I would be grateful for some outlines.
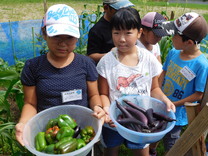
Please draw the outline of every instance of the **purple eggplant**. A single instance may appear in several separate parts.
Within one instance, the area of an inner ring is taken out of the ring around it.
[[[135,118],[142,122],[146,125],[148,124],[148,120],[145,114],[142,112],[132,107],[126,106],[123,107]]]
[[[164,120],[170,122],[175,121],[177,120],[170,117],[157,112],[153,112],[153,117],[157,118],[159,120]]]
[[[155,120],[153,116],[153,110],[154,109],[150,108],[146,110],[146,116],[148,120],[148,125],[151,127],[155,127],[154,122]]]
[[[116,104],[117,106],[120,110],[125,118],[133,118],[133,116],[120,104],[116,99]]]
[[[167,125],[167,121],[163,120],[161,120],[157,126],[152,128],[151,127],[151,132],[159,132],[164,130],[165,128],[166,130]]]
[[[147,111],[145,109],[141,107],[126,99],[123,99],[124,102],[130,106],[144,113]]]
[[[142,122],[132,117],[133,118],[125,118],[117,120],[118,123],[122,125],[125,124],[137,124],[141,126],[141,128],[143,128],[148,129],[149,127]]]

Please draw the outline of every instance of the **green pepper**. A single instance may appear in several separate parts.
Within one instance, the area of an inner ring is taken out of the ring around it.
[[[44,151],[45,153],[54,154],[55,152],[55,144],[51,144],[47,146],[46,147]]]
[[[36,135],[35,140],[35,146],[37,151],[43,151],[47,145],[45,137],[45,132],[40,132]]]
[[[73,138],[69,141],[65,142],[58,147],[58,149],[57,149],[59,154],[62,154],[71,152],[75,150],[76,150],[77,146],[77,144],[78,144],[76,139],[74,138]]]
[[[46,130],[45,135],[46,141],[50,144],[52,144],[56,142],[56,136],[59,130],[59,127],[57,126],[53,126],[53,127]]]
[[[61,145],[66,142],[68,142],[74,138],[71,137],[65,137],[63,138],[55,144],[55,149],[58,149],[60,145]]]
[[[61,127],[69,127],[74,128],[78,125],[77,124],[74,119],[69,116],[70,115],[64,114],[63,115],[59,115],[58,120],[58,126]]]
[[[86,126],[86,127],[82,129],[80,133],[81,137],[85,142],[85,143],[89,143],[94,137],[95,136],[95,132],[92,126]]]
[[[60,140],[65,137],[72,137],[74,134],[74,129],[73,129],[70,127],[61,127],[56,136],[56,139],[59,140]]]
[[[47,124],[46,126],[46,130],[49,130],[47,129],[51,128],[55,126],[58,126],[58,118],[53,118],[55,119],[50,119]]]
[[[80,138],[78,138],[77,141],[78,145],[77,143],[77,149],[79,149],[85,146],[86,146],[86,144],[84,140]]]

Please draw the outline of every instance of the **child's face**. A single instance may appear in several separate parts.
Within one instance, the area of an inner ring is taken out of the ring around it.
[[[138,29],[134,28],[136,29],[124,30],[120,30],[112,29],[112,36],[114,44],[118,49],[121,52],[130,52],[135,46],[137,39],[140,37],[142,30],[138,31]]]
[[[76,46],[77,38],[67,35],[58,35],[56,36],[51,37],[45,36],[46,37],[44,38],[47,42],[47,44],[50,52],[51,52],[58,57],[65,57],[76,48]]]
[[[154,45],[159,42],[162,38],[163,37],[160,37],[154,34],[154,32],[150,30],[145,29],[144,28],[143,33],[144,38],[143,39],[148,43]]]
[[[183,47],[185,42],[183,42],[182,37],[178,34],[177,34],[173,36],[172,38],[173,46],[176,47],[174,48],[179,50],[183,49]]]

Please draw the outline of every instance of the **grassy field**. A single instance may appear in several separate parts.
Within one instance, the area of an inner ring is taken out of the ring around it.
[[[42,19],[44,12],[44,8],[43,1],[45,0],[0,0],[0,22],[18,21],[27,20],[38,19]],[[171,13],[172,10],[175,14],[174,18],[179,16],[186,12],[194,11],[204,16],[208,22],[208,5],[204,4],[200,4],[180,3],[158,2],[154,2],[143,0],[130,0],[135,4],[135,8],[139,10],[142,17],[145,14],[150,11],[156,11],[160,13],[162,12],[167,14],[169,17]],[[89,12],[95,11],[97,9],[98,5],[102,5],[102,1],[100,0],[47,0],[47,6],[50,6],[54,4],[60,3],[64,3],[71,6],[72,7],[76,10],[79,15],[83,10],[89,10]],[[84,8],[85,4],[86,5],[86,9]]]

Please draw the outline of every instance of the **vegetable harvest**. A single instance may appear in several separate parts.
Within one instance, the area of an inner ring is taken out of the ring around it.
[[[71,152],[79,149],[85,146],[94,138],[95,134],[95,132],[92,126],[87,126],[82,128],[77,124],[75,120],[68,115],[66,114],[62,114],[57,117],[58,118],[50,119],[48,122],[46,126],[46,131],[42,132],[38,132],[36,136],[35,137],[35,147],[37,151],[44,152],[50,154],[62,154]]]
[[[141,107],[126,99],[123,99],[123,102],[127,105],[122,105],[121,103],[116,100],[116,104],[117,108],[121,111],[121,114],[119,114],[116,120],[118,123],[131,130],[139,132],[147,133],[151,133],[163,131],[165,129],[166,129],[168,121],[169,122],[176,121],[175,119],[171,118],[170,117],[154,111],[153,108],[145,109]]]

